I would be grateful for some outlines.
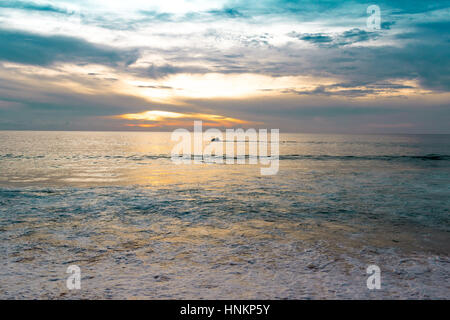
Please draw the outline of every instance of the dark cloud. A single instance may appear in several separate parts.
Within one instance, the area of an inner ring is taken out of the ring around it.
[[[246,16],[240,12],[236,9],[230,8],[224,8],[220,10],[211,10],[207,12],[215,16],[229,18],[242,18]]]
[[[378,5],[384,13],[399,15],[424,13],[447,8],[450,6],[450,0],[432,1],[387,0],[378,0],[374,3],[358,1],[359,0],[347,1],[322,0],[230,0],[224,7],[235,9],[249,16],[268,15],[292,15],[303,21],[309,20],[322,19],[326,17],[333,20],[337,16],[341,17],[354,14],[359,11],[361,16],[365,16],[367,7],[372,4]]]
[[[353,82],[349,82],[345,83],[339,83],[331,85],[322,85],[310,90],[304,90],[284,89],[279,92],[300,95],[323,96],[342,96],[351,98],[354,97],[363,97],[367,95],[378,95],[388,93],[398,93],[400,89],[414,89],[414,87],[402,84],[381,82],[377,83]]]
[[[339,10],[339,8],[346,6],[340,1],[331,1],[327,0],[323,1],[313,0],[304,0],[300,1],[296,0],[231,0],[224,6],[227,8],[232,8],[248,16],[275,15],[288,15],[297,16],[299,19],[308,20],[327,12]]]
[[[361,29],[355,28],[344,32],[336,37],[337,46],[338,45],[346,45],[355,43],[368,41],[373,39],[377,39],[380,35],[376,32],[366,31]]]
[[[121,64],[128,65],[136,61],[139,53],[134,50],[121,50],[110,47],[94,44],[78,38],[63,36],[46,36],[17,31],[0,29],[0,60],[26,64],[46,66],[59,62],[84,63],[96,63],[116,66]]]
[[[414,88],[414,87],[407,85],[396,83],[382,82],[370,83],[362,81],[357,81],[359,82],[353,81],[355,82],[348,82],[333,84],[335,85],[331,85],[328,87],[335,88],[353,88],[363,86],[367,88],[378,89],[385,89],[383,90],[389,89],[393,90],[404,89],[410,89]]]
[[[391,0],[393,1],[385,0],[380,1],[380,6],[390,9],[390,14],[395,15],[416,14],[429,12],[448,8],[450,5],[450,0],[430,1],[418,1],[396,0]]]
[[[331,76],[343,79],[350,82],[368,85],[376,83],[380,84],[384,81],[397,79],[397,81],[413,80],[417,80],[422,87],[438,91],[446,91],[450,90],[450,60],[447,58],[450,54],[450,49],[448,45],[444,44],[433,46],[428,46],[421,43],[412,43],[401,47],[388,46],[374,47],[353,47],[342,49],[339,48],[331,49],[327,52],[316,52],[316,56],[309,56],[307,61],[310,63],[306,69],[309,74],[323,75],[327,74]]]
[[[305,41],[313,43],[328,43],[333,42],[333,37],[330,36],[322,33],[311,34],[305,33],[307,34],[301,34],[294,32],[290,32],[289,36]]]
[[[306,91],[292,90],[294,89],[286,90],[282,91],[282,93],[292,93],[300,95],[304,95],[325,96],[335,96],[356,97],[360,97],[365,96],[371,94],[375,94],[379,93],[376,90],[368,88],[369,89],[348,89],[342,90],[330,91],[331,86],[319,86],[312,90]]]
[[[396,22],[394,21],[384,21],[382,22],[381,23],[381,29],[386,30],[390,30],[392,26],[396,24]]]
[[[0,8],[5,8],[25,10],[36,11],[61,14],[70,15],[74,14],[74,12],[66,10],[66,9],[58,7],[48,4],[42,4],[26,1],[11,1],[3,0],[1,1],[0,2]]]
[[[377,32],[369,32],[358,28],[354,28],[338,34],[312,33],[298,33],[294,31],[288,34],[288,36],[311,43],[326,47],[336,47],[350,45],[361,42],[364,42],[377,39],[381,35]]]

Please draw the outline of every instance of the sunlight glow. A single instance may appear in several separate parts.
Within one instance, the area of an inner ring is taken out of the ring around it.
[[[148,128],[164,126],[182,126],[191,123],[195,120],[201,120],[206,121],[205,126],[218,126],[229,127],[233,125],[240,124],[240,125],[253,123],[252,122],[240,119],[220,115],[197,113],[181,113],[155,110],[139,113],[118,115],[113,118],[119,119],[143,121],[150,121],[153,123],[141,123],[125,124],[125,126],[132,127],[141,127]],[[179,119],[175,121],[172,119]]]

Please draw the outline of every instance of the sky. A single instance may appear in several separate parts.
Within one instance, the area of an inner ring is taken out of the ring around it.
[[[202,120],[205,127],[226,128],[276,128],[284,132],[329,133],[450,133],[450,0],[434,1],[376,0],[372,1],[268,0],[166,0],[28,1],[0,0],[0,130],[56,130],[171,131],[181,127],[192,128],[193,120]],[[367,8],[375,4],[380,10],[379,29],[367,24],[375,14]]]

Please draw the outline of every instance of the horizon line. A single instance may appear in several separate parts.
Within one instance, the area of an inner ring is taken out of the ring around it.
[[[173,130],[161,131],[127,130],[64,130],[48,129],[44,130],[38,129],[0,129],[0,132],[110,132],[149,133],[170,133],[179,128],[177,128]],[[376,132],[356,133],[336,132],[324,132],[320,133],[314,132],[300,132],[284,131],[286,132],[280,130],[280,134],[307,134],[340,135],[450,135],[450,133],[416,133],[388,132],[384,133]],[[237,128],[226,128],[224,131],[228,129],[244,129],[236,127]],[[275,128],[271,128],[266,130],[277,129]],[[182,129],[187,129],[186,127]]]

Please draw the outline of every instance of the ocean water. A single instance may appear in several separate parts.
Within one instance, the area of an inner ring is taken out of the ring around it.
[[[280,134],[280,167],[277,175],[261,176],[260,165],[191,164],[175,165],[169,157],[172,149],[169,133],[79,132],[24,132],[2,131],[0,137],[0,299],[339,299],[450,299],[450,135],[326,135]],[[368,290],[366,268],[373,263],[381,268],[381,290]],[[67,267],[76,264],[81,268],[81,290],[67,290]]]

